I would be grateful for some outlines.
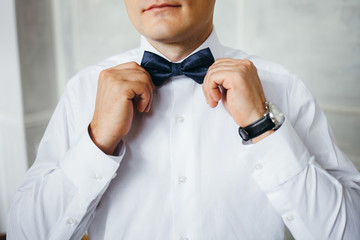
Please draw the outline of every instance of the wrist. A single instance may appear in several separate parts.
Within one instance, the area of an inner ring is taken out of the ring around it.
[[[101,131],[97,131],[97,129],[90,124],[88,128],[88,132],[91,139],[96,146],[107,155],[113,155],[114,152],[118,144],[120,143],[121,139],[122,138],[113,140],[111,139],[107,136],[102,136]]]
[[[254,123],[260,119],[265,116],[266,112],[265,108],[264,107],[263,111],[257,111],[252,114],[247,116],[246,121],[243,121],[242,124],[240,124],[238,123],[239,126],[248,126]]]
[[[251,142],[254,144],[262,140],[270,135],[276,131],[274,130],[270,130],[258,136],[251,139]]]
[[[261,140],[266,137],[272,133],[281,126],[284,120],[284,116],[276,105],[270,102],[266,101],[265,104],[265,114],[260,118],[256,121],[244,127],[240,126],[239,129],[239,134],[241,138],[245,141],[252,140],[253,144]]]

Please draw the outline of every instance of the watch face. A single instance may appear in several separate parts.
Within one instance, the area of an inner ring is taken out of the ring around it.
[[[270,117],[275,124],[275,129],[276,129],[281,126],[284,121],[284,116],[278,107],[274,104],[270,102],[268,102],[269,111],[270,115]]]

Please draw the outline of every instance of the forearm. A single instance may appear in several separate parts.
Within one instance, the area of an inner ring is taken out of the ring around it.
[[[359,227],[360,223],[360,198],[359,191],[352,188],[342,183],[316,164],[314,161],[310,161],[306,168],[292,179],[290,179],[280,186],[266,193],[271,203],[283,218],[284,222],[290,230],[296,239],[360,239],[360,231]]]
[[[319,166],[315,157],[311,156],[288,122],[286,122],[279,130],[251,147],[248,152],[254,152],[253,156],[258,156],[260,151],[263,157],[259,159],[249,159],[248,163],[253,169],[253,177],[264,192],[273,206],[280,215],[296,239],[355,239],[360,238],[360,232],[358,228],[360,224],[360,200],[358,180],[359,176],[356,170],[351,168],[351,164],[344,166],[336,166],[332,164],[346,163],[346,159],[335,159],[342,154],[335,153],[336,149],[327,149],[328,165],[326,170]],[[332,166],[335,171],[330,171]]]
[[[45,156],[40,148],[39,155],[42,159],[37,159],[37,161],[28,174],[25,180],[25,184],[17,191],[9,216],[8,225],[8,239],[68,239],[81,236],[86,230],[91,221],[92,212],[94,211],[96,206],[112,179],[119,165],[119,162],[101,152],[91,141],[87,133],[85,132],[58,163],[49,164],[49,159],[43,159]],[[123,152],[121,152],[118,160],[121,160]]]

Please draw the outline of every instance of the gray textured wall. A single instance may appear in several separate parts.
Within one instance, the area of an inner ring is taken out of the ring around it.
[[[25,138],[21,84],[16,25],[15,5],[14,0],[2,0],[0,3],[0,71],[1,75],[0,82],[0,170],[0,239],[5,239],[1,237],[6,230],[6,224],[7,214],[10,208],[11,201],[16,190],[23,178],[27,169]]]
[[[32,163],[36,154],[38,144],[46,127],[50,115],[57,102],[56,90],[56,72],[54,60],[54,45],[52,29],[52,22],[51,1],[45,0],[16,0],[16,12],[18,36],[18,42],[20,59],[24,113],[28,160]]]
[[[303,79],[325,110],[340,146],[356,164],[360,169],[360,110],[359,106],[360,100],[360,0],[309,1],[269,0],[260,2],[243,0],[218,0],[215,16],[215,26],[222,42],[284,65]],[[95,63],[107,57],[138,45],[140,38],[128,20],[123,1],[119,0],[65,0],[61,1],[31,0],[17,0],[17,9],[22,76],[29,159],[34,159],[36,148],[58,96],[69,77],[87,65]]]

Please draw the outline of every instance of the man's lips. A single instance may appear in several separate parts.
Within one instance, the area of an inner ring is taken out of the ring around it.
[[[161,4],[154,4],[150,6],[146,9],[144,11],[154,10],[159,9],[159,10],[162,9],[176,7],[181,7],[181,5],[173,4],[163,3]]]

